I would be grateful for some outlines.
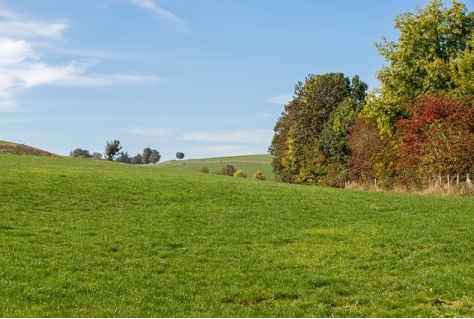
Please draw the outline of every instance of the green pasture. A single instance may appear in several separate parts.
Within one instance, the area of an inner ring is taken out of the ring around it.
[[[248,176],[251,179],[253,175],[258,169],[262,170],[268,181],[274,181],[274,176],[271,165],[272,156],[268,154],[264,154],[260,155],[233,156],[199,159],[177,160],[169,161],[157,164],[162,169],[176,170],[186,172],[198,172],[200,168],[204,166],[208,167],[210,173],[217,170],[223,166],[228,165],[233,165],[237,169],[242,169]]]
[[[38,157],[0,154],[0,317],[429,317],[474,317],[474,201],[470,198],[425,196],[357,191],[289,185],[176,170],[161,165],[139,166],[99,161],[54,157]]]

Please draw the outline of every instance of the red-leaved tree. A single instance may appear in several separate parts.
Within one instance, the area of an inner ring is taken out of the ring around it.
[[[468,173],[474,171],[474,101],[473,97],[460,99],[452,96],[443,96],[435,94],[423,96],[408,108],[412,118],[398,121],[397,125],[401,130],[403,141],[399,148],[400,164],[399,162],[400,175],[405,182],[416,177],[420,183],[439,174]]]

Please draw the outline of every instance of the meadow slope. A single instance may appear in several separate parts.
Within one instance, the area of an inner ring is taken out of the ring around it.
[[[364,317],[401,317],[474,316],[474,241],[474,202],[471,198],[425,196],[355,191],[290,185],[163,169],[158,166],[136,166],[102,161],[0,154],[0,317]]]
[[[156,164],[161,168],[165,169],[189,172],[198,172],[201,167],[206,166],[210,173],[217,170],[226,165],[233,165],[237,171],[237,169],[242,169],[248,176],[248,178],[252,178],[253,174],[258,170],[262,170],[268,181],[274,181],[274,176],[271,165],[272,156],[268,154],[263,154],[259,155],[253,155],[235,156],[211,158],[182,160],[174,160]]]

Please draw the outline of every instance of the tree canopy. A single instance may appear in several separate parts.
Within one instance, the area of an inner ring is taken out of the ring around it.
[[[405,104],[415,100],[422,95],[433,93],[451,93],[462,96],[474,94],[474,66],[474,13],[468,11],[465,5],[454,0],[450,8],[444,7],[443,2],[439,0],[434,0],[423,9],[418,7],[414,13],[410,12],[397,15],[395,19],[395,28],[399,30],[400,34],[397,42],[383,38],[382,42],[375,45],[379,53],[387,62],[377,74],[377,78],[382,86],[370,93],[364,112],[366,116],[375,118],[381,133],[393,134],[393,126],[398,119],[409,117]]]
[[[417,7],[414,12],[401,13],[395,17],[395,27],[400,33],[397,41],[383,40],[375,45],[379,53],[387,62],[376,74],[381,86],[366,94],[368,86],[356,76],[350,80],[341,73],[330,73],[306,77],[305,82],[296,84],[294,95],[275,125],[273,139],[268,151],[273,155],[272,166],[277,180],[286,182],[338,186],[345,180],[352,178],[362,181],[375,178],[384,186],[404,185],[423,182],[439,174],[470,173],[474,171],[474,27],[474,13],[468,11],[465,5],[454,0],[451,7],[445,7],[441,0],[433,0],[424,8]]]
[[[361,81],[358,76],[354,76],[352,81],[341,73],[329,73],[322,75],[310,75],[306,78],[304,83],[300,82],[295,86],[295,92],[292,100],[285,106],[285,110],[275,125],[272,143],[269,149],[270,153],[275,156],[272,162],[273,170],[279,180],[287,182],[313,184],[317,183],[327,175],[327,165],[332,162],[337,162],[343,167],[347,161],[347,151],[346,142],[347,128],[361,108],[367,88],[367,84]]]
[[[118,154],[122,148],[122,147],[119,140],[115,140],[113,141],[107,141],[105,152],[106,155],[108,160],[111,161],[115,158]]]

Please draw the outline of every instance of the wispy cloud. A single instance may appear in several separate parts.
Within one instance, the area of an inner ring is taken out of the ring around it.
[[[213,143],[217,142],[228,143],[256,144],[266,143],[270,142],[272,137],[273,131],[269,130],[247,130],[245,131],[238,131],[227,133],[214,133],[198,132],[188,133],[184,134],[182,138],[189,141],[195,141]]]
[[[269,102],[277,104],[281,104],[282,105],[286,104],[290,101],[292,100],[293,96],[292,94],[281,94],[283,95],[279,95],[270,99]]]
[[[13,21],[0,21],[0,36],[12,36],[26,38],[37,37],[56,38],[56,39],[61,37],[63,32],[68,26],[67,22],[63,20],[51,22],[35,21],[27,21],[17,20],[16,16],[13,15],[9,16],[15,20]],[[0,15],[0,17],[8,19],[8,15]]]
[[[62,34],[68,25],[64,20],[48,22],[27,20],[6,11],[0,11],[0,112],[13,112],[18,111],[16,97],[22,91],[37,86],[44,85],[67,86],[90,86],[95,87],[145,82],[148,83],[162,80],[158,77],[152,76],[143,76],[135,74],[94,74],[89,71],[98,61],[87,61],[83,62],[71,61],[65,64],[44,63],[42,58],[51,54],[59,54],[53,43],[61,40]],[[38,42],[41,43],[41,55],[37,49]],[[52,43],[51,45],[40,42],[45,39]]]
[[[178,17],[172,13],[162,8],[157,6],[153,0],[128,0],[129,2],[138,7],[146,9],[150,11],[162,21],[165,23],[172,25],[176,28],[182,31],[187,32],[189,31],[188,26]]]

